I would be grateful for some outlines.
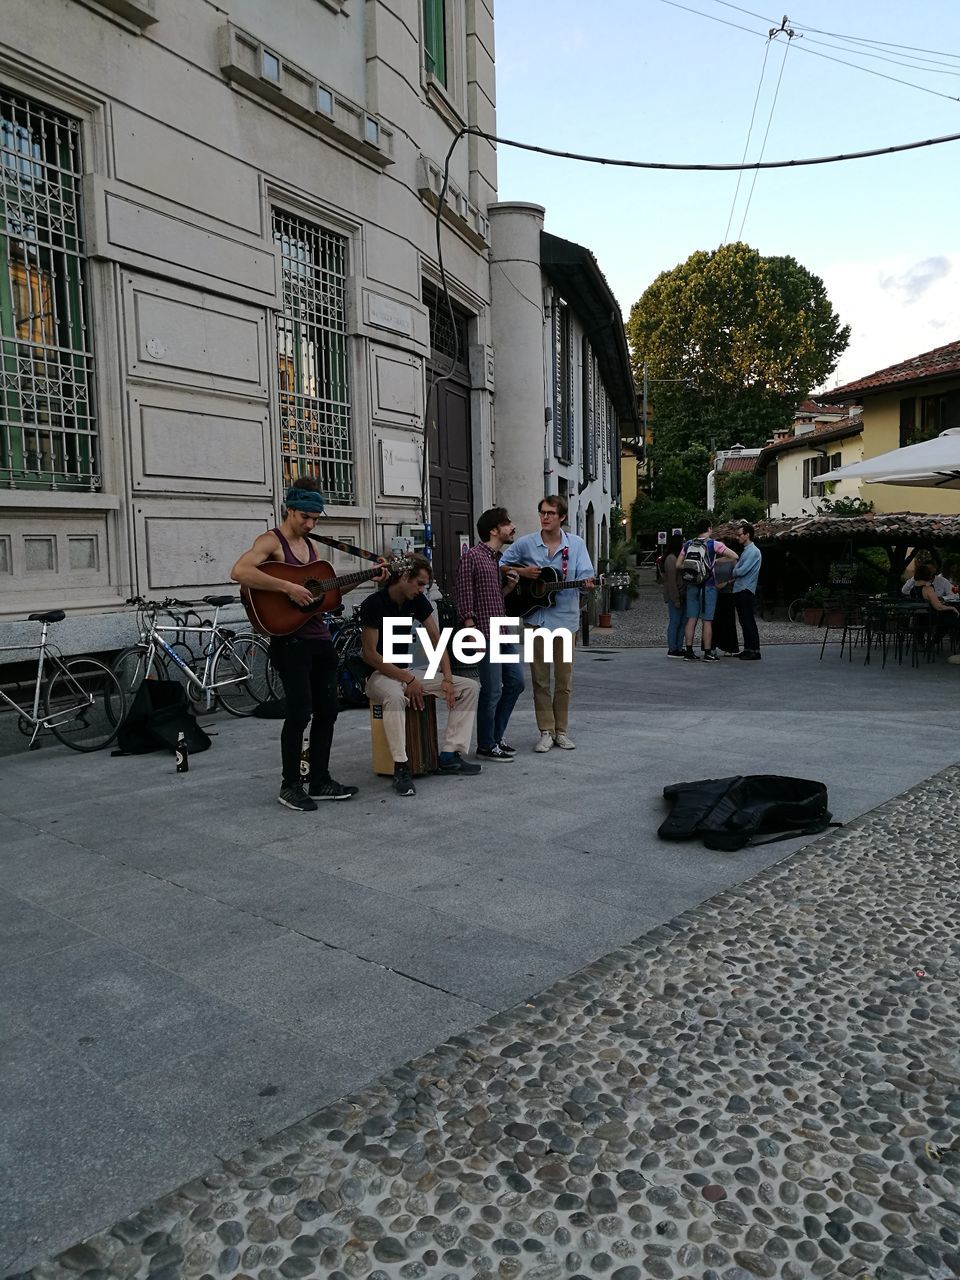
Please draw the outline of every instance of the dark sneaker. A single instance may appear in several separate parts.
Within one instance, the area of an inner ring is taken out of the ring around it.
[[[476,753],[478,757],[489,760],[503,762],[512,762],[514,758],[513,755],[503,750],[498,744],[491,748],[478,748]]]
[[[459,752],[454,752],[449,760],[440,759],[437,771],[441,774],[472,776],[480,773],[482,769],[480,765],[474,762],[463,759]]]
[[[497,744],[504,754],[511,756],[516,755],[516,749],[502,741]]]
[[[668,650],[666,655],[670,658],[684,658],[684,650]]]
[[[702,656],[704,661],[718,662],[721,660],[715,650],[705,650]]]
[[[691,662],[699,661],[700,657],[696,654],[692,648],[688,648],[683,651],[682,656],[683,660]]]
[[[414,786],[409,768],[406,766],[396,766],[392,783],[394,791],[400,796],[408,797],[416,795],[416,790]]]
[[[342,784],[331,778],[322,783],[311,783],[309,787],[309,795],[321,801],[327,800],[331,801],[348,800],[358,793],[359,788],[355,786],[349,786]]]
[[[309,812],[317,810],[317,804],[307,794],[300,783],[293,785],[284,784],[278,797],[278,803],[290,809],[301,812]]]
[[[756,661],[761,660],[762,656],[760,652],[754,651],[742,651],[738,656],[741,660],[750,661]]]

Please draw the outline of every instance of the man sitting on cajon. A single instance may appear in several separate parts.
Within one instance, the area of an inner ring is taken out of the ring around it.
[[[393,787],[399,796],[415,796],[406,750],[406,708],[423,709],[425,696],[443,696],[449,710],[439,758],[439,773],[466,777],[481,773],[481,765],[464,758],[469,748],[476,715],[479,687],[476,681],[453,675],[446,650],[440,659],[441,677],[427,678],[414,672],[410,666],[383,661],[384,618],[411,618],[413,627],[423,627],[435,647],[441,638],[432,605],[424,593],[431,581],[431,565],[426,559],[416,556],[407,572],[391,575],[384,586],[364,599],[360,609],[363,659],[372,670],[366,681],[366,693],[371,703],[383,705],[383,726],[394,762]]]

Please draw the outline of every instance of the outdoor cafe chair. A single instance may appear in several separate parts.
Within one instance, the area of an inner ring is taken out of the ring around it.
[[[839,653],[842,660],[845,647],[848,654],[848,660],[852,662],[854,646],[865,643],[867,633],[865,613],[865,600],[861,597],[848,596],[824,602],[822,618],[824,630],[819,659],[822,660],[831,631],[840,631],[840,644]]]

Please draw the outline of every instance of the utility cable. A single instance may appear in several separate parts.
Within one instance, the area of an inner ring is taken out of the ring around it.
[[[869,67],[824,53],[819,50],[799,45],[802,52],[882,78],[952,102],[960,102],[960,96],[947,94],[891,75]],[[660,0],[660,2],[670,6],[764,39],[768,38],[764,33],[681,3],[677,0]]]
[[[935,50],[872,38],[855,36],[818,29],[802,22],[794,20],[793,25],[797,32],[818,34],[849,42],[911,53],[923,53],[936,54],[938,58],[949,58],[960,59],[960,53],[950,53],[944,50]],[[767,24],[775,24],[776,20],[766,15],[760,14],[733,3],[729,0],[712,0],[717,4],[755,18]],[[919,59],[919,61],[930,61],[927,59]],[[939,65],[949,65],[947,62]]]
[[[447,160],[459,139],[466,135],[475,136],[496,144],[545,155],[603,165],[651,170],[714,172],[729,172],[744,170],[794,168],[827,164],[899,153],[960,140],[960,132],[919,141],[848,153],[841,153],[824,156],[775,161],[762,161],[731,163],[687,163],[632,160],[571,152],[506,138],[483,130],[475,126],[463,126],[451,145]]]
[[[766,128],[761,146],[759,158],[762,161],[772,122],[782,80],[787,56],[792,45],[794,36],[791,30],[784,48],[784,53],[773,99],[771,105]],[[759,170],[754,170],[752,182],[738,233],[738,240],[742,240],[745,224],[758,178]],[[771,36],[770,43],[775,38]]]
[[[741,162],[745,161],[751,137],[764,78],[769,51],[772,41],[772,36],[765,45],[762,66],[753,108],[749,124]],[[737,178],[736,186],[727,223],[721,244],[726,244],[736,206],[744,170],[739,170]]]

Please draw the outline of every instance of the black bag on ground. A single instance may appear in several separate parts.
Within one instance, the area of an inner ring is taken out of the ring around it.
[[[781,840],[803,835],[819,834],[833,824],[827,805],[827,787],[821,782],[777,775],[748,775],[669,785],[664,788],[664,796],[674,807],[659,828],[658,835],[667,840],[701,839],[707,848],[728,851],[744,848],[756,834],[782,833],[772,838]]]
[[[210,748],[211,738],[197,723],[188,703],[185,689],[176,681],[147,679],[143,681],[117,732],[117,748],[111,755],[143,754],[161,750],[175,752],[180,733],[183,733],[188,754],[194,754]]]

